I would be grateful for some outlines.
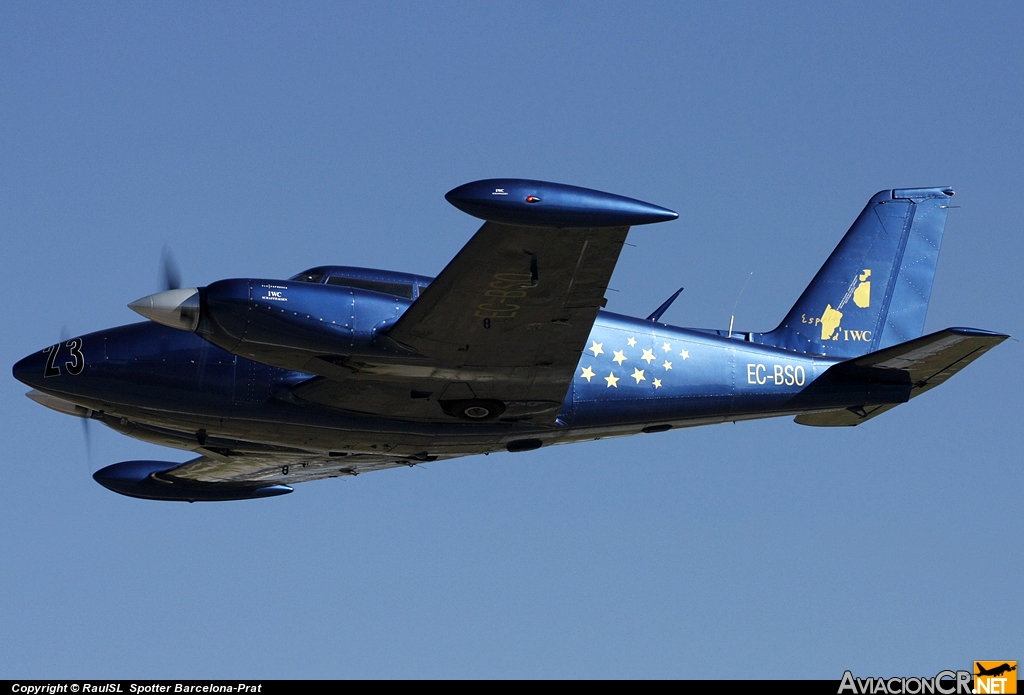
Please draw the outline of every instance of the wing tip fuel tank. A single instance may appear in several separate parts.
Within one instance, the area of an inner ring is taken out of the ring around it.
[[[445,197],[453,206],[468,214],[489,221],[507,224],[543,227],[606,227],[633,226],[673,220],[679,216],[672,210],[634,199],[585,188],[555,183],[524,179],[486,179],[465,184],[449,191]]]
[[[154,500],[183,501],[228,501],[269,497],[287,494],[294,490],[290,486],[277,484],[226,485],[222,483],[194,483],[178,480],[169,480],[159,475],[182,465],[180,463],[146,460],[138,460],[112,464],[93,473],[94,480],[107,489],[131,497]]]

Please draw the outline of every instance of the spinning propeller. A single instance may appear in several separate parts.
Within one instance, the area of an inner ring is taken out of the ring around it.
[[[139,299],[129,304],[129,308],[143,316],[159,323],[183,330],[193,331],[198,324],[200,307],[198,288],[181,288],[181,274],[173,255],[167,245],[161,253],[161,271],[163,282],[163,291]]]
[[[169,246],[164,245],[161,255],[161,273],[163,281],[163,290],[176,290],[180,288],[182,283],[180,269]]]
[[[91,428],[91,419],[93,411],[83,408],[81,409],[87,414],[81,415],[82,429],[85,445],[87,457],[87,463],[91,469],[92,463]],[[62,345],[68,342],[71,337],[67,325],[63,324],[60,331],[60,340],[58,345]]]

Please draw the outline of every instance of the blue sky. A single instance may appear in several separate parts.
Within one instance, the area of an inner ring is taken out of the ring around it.
[[[0,7],[0,236],[4,279],[2,362],[8,365],[59,338],[135,321],[126,303],[157,290],[161,248],[171,245],[188,286],[228,277],[283,277],[325,262],[437,274],[479,225],[444,202],[445,191],[474,179],[507,176],[559,181],[636,197],[679,211],[679,221],[633,230],[612,282],[608,309],[645,316],[681,284],[687,288],[663,319],[677,325],[726,327],[739,290],[754,271],[737,309],[737,329],[768,330],[780,320],[871,195],[882,188],[951,185],[955,190],[926,330],[965,325],[1023,335],[1021,214],[1024,9],[1013,3],[729,4],[499,3],[6,4]],[[135,458],[187,458],[93,426],[88,452],[79,422],[35,405],[7,371],[2,381],[4,484],[0,490],[0,677],[811,677],[927,675],[982,659],[1022,659],[1022,388],[1020,343],[1009,340],[942,387],[858,428],[832,432],[778,419],[475,458],[305,485],[284,498],[223,504],[166,504],[121,498],[94,483],[89,474],[105,464]]]

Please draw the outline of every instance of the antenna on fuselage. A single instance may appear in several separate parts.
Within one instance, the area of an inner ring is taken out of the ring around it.
[[[730,319],[728,337],[731,338],[733,331],[734,320],[737,307],[741,297],[746,287],[753,275],[753,271],[751,271],[740,292],[734,305]]]
[[[658,322],[663,314],[671,305],[684,289],[685,288],[681,287],[656,309],[653,313],[648,316],[646,320],[654,322]]]

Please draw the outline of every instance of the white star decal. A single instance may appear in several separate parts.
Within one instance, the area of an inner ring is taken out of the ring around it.
[[[587,379],[588,383],[590,383],[592,378],[596,376],[591,367],[587,366],[588,367],[584,367],[581,377]]]
[[[615,377],[613,372],[610,372],[609,376],[604,378],[607,383],[607,387],[617,387],[617,382],[620,378]]]
[[[632,376],[636,381],[637,384],[644,380],[646,380],[644,374],[644,370],[642,370],[635,368]]]
[[[662,383],[660,379],[654,379],[653,381],[653,385],[655,389],[661,388],[662,384]]]
[[[680,356],[685,360],[689,358],[689,354],[687,350],[686,351],[685,349],[681,351]]]
[[[614,351],[613,361],[617,363],[621,366],[622,362],[626,361],[628,359],[624,356],[623,351]]]
[[[634,347],[635,346],[637,341],[636,341],[634,337],[630,337],[627,342],[627,343],[630,347]]]
[[[672,369],[672,363],[666,360],[663,365],[663,367],[666,371]]]
[[[588,350],[592,351],[595,357],[603,353],[603,343],[598,343],[594,340],[592,346]]]
[[[671,348],[670,343],[664,342],[662,347],[663,351],[667,352],[671,352]]]
[[[649,364],[655,360],[655,355],[654,357],[653,349],[644,349],[641,359],[645,360]]]

